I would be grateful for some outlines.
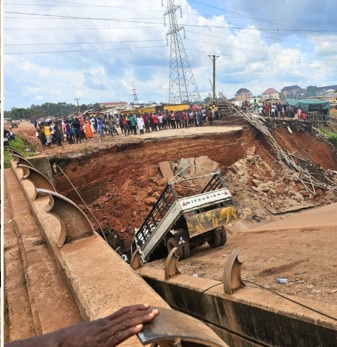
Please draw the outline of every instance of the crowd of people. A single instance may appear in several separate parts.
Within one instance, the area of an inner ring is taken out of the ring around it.
[[[143,114],[139,113],[119,114],[100,113],[89,115],[78,115],[69,117],[65,120],[59,120],[49,119],[34,123],[36,134],[44,147],[49,147],[53,144],[61,146],[66,142],[69,144],[80,143],[85,139],[93,138],[95,133],[101,137],[119,135],[135,135],[168,129],[174,129],[192,127],[199,127],[205,125],[213,125],[214,120],[218,118],[218,112],[215,107],[204,108],[200,108],[177,111],[170,111],[146,113]],[[295,119],[306,120],[308,116],[300,109],[295,109],[291,106],[278,103],[266,103],[260,106],[255,100],[254,103],[243,102],[241,109],[247,112],[252,112],[264,116],[277,118],[290,117]]]
[[[264,103],[263,105],[259,105],[255,99],[254,103],[243,102],[242,106],[241,108],[245,111],[249,112],[253,112],[262,116],[267,117],[281,118],[284,117],[292,118],[302,120],[306,120],[308,115],[299,108],[295,109],[293,106],[276,102],[272,103]]]
[[[213,108],[203,109],[163,112],[138,114],[140,113],[133,113],[121,115],[115,114],[96,114],[88,116],[80,115],[69,117],[65,120],[47,119],[44,121],[34,121],[36,135],[44,147],[51,147],[53,143],[60,147],[66,142],[69,144],[79,143],[83,140],[93,138],[94,134],[98,134],[101,138],[106,136],[138,134],[142,134],[167,129],[172,129],[185,128],[194,126],[213,125],[214,120],[218,117],[217,111]]]

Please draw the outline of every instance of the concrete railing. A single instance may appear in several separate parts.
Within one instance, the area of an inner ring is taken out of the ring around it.
[[[153,306],[169,308],[165,301],[140,277],[122,259],[100,236],[94,232],[89,236],[74,240],[59,247],[58,242],[61,231],[61,224],[58,218],[46,212],[50,200],[49,196],[36,196],[35,187],[31,181],[23,178],[23,169],[17,166],[16,162],[12,161],[12,169],[21,183],[31,207],[32,212],[43,234],[58,267],[75,300],[82,315],[85,320],[92,320],[106,316],[124,306],[142,303],[148,303]],[[127,341],[127,346],[137,346],[141,345],[136,337]]]

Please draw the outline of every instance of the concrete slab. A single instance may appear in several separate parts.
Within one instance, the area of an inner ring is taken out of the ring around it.
[[[159,168],[163,177],[168,179],[169,180],[173,178],[174,176],[172,169],[171,164],[169,161],[159,162]]]

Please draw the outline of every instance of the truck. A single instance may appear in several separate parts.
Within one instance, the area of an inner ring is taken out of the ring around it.
[[[212,247],[218,247],[224,245],[227,240],[226,231],[224,227],[233,218],[238,218],[232,203],[232,196],[221,176],[219,171],[206,169],[188,165],[169,181],[139,229],[136,229],[131,248],[131,267],[136,268],[142,264],[152,260],[152,255],[159,250],[160,254],[166,249],[168,253],[176,247],[175,255],[181,259],[189,257],[191,249],[200,246],[206,242]]]

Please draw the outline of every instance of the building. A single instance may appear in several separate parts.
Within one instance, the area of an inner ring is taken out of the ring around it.
[[[323,96],[328,90],[332,90],[337,91],[337,85],[330,85],[332,86],[318,87],[316,90],[316,96]]]
[[[281,91],[281,98],[284,99],[300,99],[306,96],[306,91],[307,90],[303,89],[297,85],[292,85],[294,86],[288,86],[284,87]]]
[[[127,102],[124,102],[120,101],[118,102],[109,102],[101,103],[99,104],[100,108],[105,109],[111,108],[118,109],[119,109],[126,106],[127,104]]]
[[[252,94],[248,89],[242,88],[240,89],[239,89],[235,95],[235,101],[248,101],[252,98]]]
[[[278,100],[280,99],[279,92],[272,88],[268,88],[267,90],[262,93],[262,100],[266,101],[269,100]]]

